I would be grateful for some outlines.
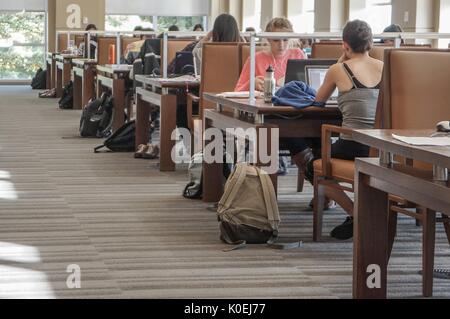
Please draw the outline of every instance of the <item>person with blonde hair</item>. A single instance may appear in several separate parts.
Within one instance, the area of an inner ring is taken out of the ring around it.
[[[269,50],[258,52],[255,57],[256,65],[255,81],[257,91],[263,91],[264,85],[264,76],[269,66],[274,68],[276,82],[281,86],[285,76],[288,60],[293,59],[306,59],[307,57],[301,49],[297,48],[290,48],[290,43],[289,39],[269,39]],[[273,18],[267,25],[265,31],[268,32],[276,32],[293,33],[293,25],[287,18]],[[248,91],[250,86],[250,59],[248,59],[244,66],[239,80],[235,88],[235,91]]]
[[[258,52],[255,57],[256,64],[255,73],[255,89],[259,91],[264,91],[264,77],[267,69],[271,66],[274,70],[274,75],[278,86],[283,86],[288,60],[293,59],[307,59],[306,54],[300,49],[291,47],[289,39],[269,39],[269,50]],[[294,162],[302,170],[303,158],[304,154],[302,152],[310,145],[303,146],[303,144],[298,148],[290,146],[295,144],[295,139],[289,138],[280,138],[280,149],[289,149]],[[276,32],[293,33],[293,25],[287,18],[274,18],[267,24],[265,32]],[[234,91],[249,91],[250,85],[250,57],[245,64],[239,80]]]

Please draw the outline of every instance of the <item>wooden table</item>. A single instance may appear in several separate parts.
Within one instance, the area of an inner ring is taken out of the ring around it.
[[[97,64],[96,60],[88,59],[72,59],[73,69],[73,84],[74,86],[73,91],[74,101],[73,99],[74,109],[82,109],[89,101],[91,99],[95,97],[95,86],[96,64]]]
[[[321,138],[321,126],[325,124],[336,125],[341,125],[342,121],[342,115],[336,105],[323,108],[315,107],[311,107],[301,110],[290,107],[267,104],[261,99],[257,99],[255,103],[250,103],[249,99],[237,99],[220,97],[215,94],[204,93],[204,98],[209,101],[214,102],[217,106],[216,110],[205,110],[204,117],[204,129],[213,128],[218,128],[224,131],[228,128],[243,128],[244,130],[252,128],[257,131],[264,129],[279,128],[279,137],[294,138]],[[223,194],[223,164],[219,163],[209,164],[204,163],[203,172],[203,200],[206,202],[218,202]],[[276,190],[277,188],[277,174],[270,174]],[[279,150],[271,150],[277,154]],[[270,137],[266,141],[270,144]],[[266,146],[270,150],[270,145]],[[209,140],[204,142],[208,144]]]
[[[47,90],[55,88],[55,74],[56,62],[55,57],[56,53],[49,52],[47,53],[46,62],[46,88]]]
[[[71,55],[63,54],[56,54],[55,57],[56,62],[55,63],[56,90],[56,94],[57,98],[62,97],[63,89],[71,80],[72,59],[80,58],[80,56]]]
[[[428,209],[450,215],[450,189],[448,185],[449,178],[448,171],[450,167],[450,147],[421,147],[409,145],[394,139],[391,134],[403,136],[430,136],[434,131],[371,130],[359,130],[354,133],[354,140],[380,150],[380,159],[357,159],[356,163],[354,233],[354,263],[353,294],[355,298],[386,298],[387,294],[388,236],[388,194],[395,195]],[[434,179],[428,179],[421,177],[413,171],[393,162],[393,155],[397,155],[410,159],[432,164],[434,168]],[[374,269],[380,270],[380,286],[373,288],[368,287],[367,282]]]
[[[199,80],[192,77],[184,77],[167,79],[159,78],[152,78],[141,75],[136,75],[136,81],[142,83],[143,87],[136,88],[136,148],[142,144],[148,144],[150,138],[149,133],[149,118],[152,106],[159,108],[160,112],[160,171],[175,171],[176,165],[172,158],[172,150],[176,143],[172,139],[172,134],[176,128],[177,108],[178,100],[177,89],[193,89],[198,88],[200,84]]]
[[[114,109],[114,115],[112,127],[113,132],[115,132],[125,124],[125,107],[127,107],[127,115],[130,120],[132,116],[131,104],[126,98],[126,83],[129,78],[129,76],[132,66],[126,65],[114,66],[116,65],[97,65],[97,97],[100,97],[102,93],[111,90],[112,94]]]

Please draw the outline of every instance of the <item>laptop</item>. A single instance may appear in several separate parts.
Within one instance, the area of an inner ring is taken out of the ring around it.
[[[305,71],[306,79],[305,83],[317,91],[320,88],[324,81],[327,73],[330,67],[329,65],[309,65],[305,67]],[[339,93],[337,88],[333,93],[329,100],[326,104],[337,104],[337,100]]]
[[[285,79],[285,84],[294,81],[301,81],[306,83],[306,66],[316,65],[325,66],[331,66],[337,63],[337,59],[304,59],[298,60],[294,59],[292,60],[288,60]]]

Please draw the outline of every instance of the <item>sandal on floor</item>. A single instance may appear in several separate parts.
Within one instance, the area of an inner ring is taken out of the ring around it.
[[[143,158],[145,159],[149,159],[151,160],[159,158],[159,153],[160,151],[158,146],[150,144],[148,147],[147,151],[143,154]]]
[[[139,159],[139,158],[143,158],[144,154],[148,151],[149,145],[142,144],[138,146],[138,150],[137,151],[134,155],[134,158]]]

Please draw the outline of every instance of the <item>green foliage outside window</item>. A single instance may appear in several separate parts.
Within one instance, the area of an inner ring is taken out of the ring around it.
[[[106,15],[106,30],[131,31],[137,26],[149,27],[154,25],[153,21],[153,17],[145,16],[135,16],[127,15],[129,16],[117,15]],[[177,25],[181,31],[192,31],[194,26],[197,24],[203,24],[203,17],[172,17],[158,16],[158,28],[157,32],[167,31],[171,25]]]
[[[44,57],[45,27],[45,14],[40,12],[0,12],[0,79],[31,79],[38,68],[43,66]]]

